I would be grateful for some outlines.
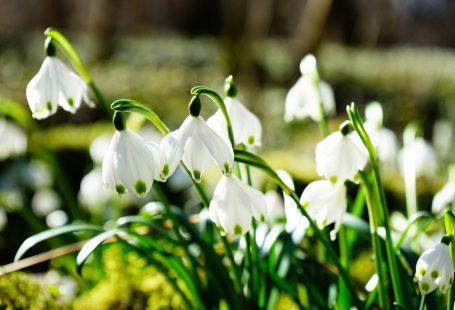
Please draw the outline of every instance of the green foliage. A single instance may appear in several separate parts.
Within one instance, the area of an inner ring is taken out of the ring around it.
[[[82,309],[86,310],[95,309],[99,310],[108,309],[147,309],[151,310],[160,309],[184,309],[182,302],[180,298],[166,280],[155,268],[151,266],[135,252],[125,252],[125,249],[119,243],[105,248],[102,255],[102,263],[106,276],[91,289],[85,292],[74,301],[74,309]],[[84,274],[90,274],[90,271],[84,269]],[[88,264],[86,268],[90,268]],[[95,271],[94,275],[98,275]]]
[[[30,276],[23,273],[18,272],[0,277],[0,309],[13,310],[18,310],[22,309],[27,310],[43,310],[64,309],[67,307],[58,300],[59,296],[58,288],[52,286],[40,283]]]

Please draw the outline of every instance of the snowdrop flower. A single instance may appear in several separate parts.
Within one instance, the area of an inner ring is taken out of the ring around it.
[[[295,201],[287,194],[283,193],[285,214],[286,218],[286,231],[291,234],[293,239],[294,243],[299,244],[305,235],[306,231],[309,226],[309,222],[307,218],[302,214],[297,205]],[[276,170],[277,173],[281,179],[290,189],[295,190],[295,186],[291,175],[287,171],[283,170]]]
[[[155,152],[159,153],[160,162],[157,167],[155,175],[155,179],[159,181],[164,182],[174,173],[178,166],[182,157],[183,153],[183,149],[177,136],[176,132],[171,132],[164,137],[161,141],[159,145],[152,142],[147,143],[149,146],[155,149]]]
[[[451,286],[453,281],[454,269],[448,245],[442,242],[427,250],[421,255],[417,262],[415,277],[415,281],[418,282],[419,288],[422,294],[426,295],[434,290],[438,287],[443,294],[447,293]]]
[[[117,129],[112,139],[103,161],[102,168],[102,172],[104,187],[123,195],[126,191],[135,192],[140,198],[150,191],[155,175],[156,167],[159,162],[159,156],[154,149],[148,146],[144,140],[137,134],[123,127],[121,120],[115,121],[122,117],[118,112],[114,116],[114,123]]]
[[[68,112],[75,113],[80,106],[82,100],[91,106],[92,104],[88,96],[88,90],[87,86],[83,80],[65,65],[55,56],[56,52],[52,42],[46,40],[46,49],[47,55],[38,73],[32,79],[27,86],[26,91],[26,95],[33,117],[37,119],[43,119],[56,113],[58,105]]]
[[[283,198],[274,190],[270,190],[265,193],[265,198],[267,209],[267,223],[271,225],[272,225],[278,222],[285,217]]]
[[[303,192],[300,200],[302,204],[306,209],[309,214],[316,222],[318,226],[322,228],[335,222],[335,228],[330,232],[330,236],[333,241],[336,237],[336,235],[341,225],[342,219],[346,211],[347,206],[346,191],[345,185],[342,183],[335,183],[325,180],[321,180],[310,183]]]
[[[227,97],[224,101],[228,114],[230,118],[235,142],[237,144],[243,144],[249,147],[257,146],[261,146],[262,136],[262,127],[258,117],[247,109],[239,100],[235,98],[236,92],[232,76],[230,76],[226,79],[225,86],[225,90]],[[207,124],[220,135],[227,139],[228,139],[225,117],[220,109],[216,113],[207,120]]]
[[[195,95],[190,104],[190,114],[185,120],[179,129],[173,132],[175,137],[183,148],[183,161],[192,174],[193,179],[197,182],[201,182],[201,177],[212,161],[221,168],[224,174],[230,174],[231,168],[234,162],[233,150],[229,142],[224,139],[208,126],[205,120],[199,115],[201,107],[200,99]]]
[[[355,177],[358,171],[364,169],[368,161],[368,153],[355,131],[348,133],[350,124],[345,122],[340,126],[340,130],[331,134],[322,141],[317,144],[316,149],[316,155],[317,173],[333,182],[343,182],[347,180],[355,181]]]
[[[212,200],[209,207],[210,218],[220,229],[223,234],[229,233],[235,236],[239,236],[248,232],[251,228],[252,218],[264,222],[267,210],[265,198],[263,193],[247,185],[240,180],[233,176],[226,176],[222,176],[215,189]]]
[[[417,137],[402,149],[398,155],[399,161],[403,174],[409,173],[409,170],[413,169],[416,177],[432,177],[436,175],[438,166],[438,160],[437,155],[433,147],[423,137]]]
[[[20,155],[25,153],[27,146],[27,137],[23,129],[11,122],[7,120],[2,118],[0,121],[0,142],[1,140],[0,149],[0,160],[6,159],[12,156]]]
[[[396,136],[393,131],[387,128],[383,127],[383,112],[381,104],[377,102],[372,102],[367,105],[365,111],[366,120],[364,124],[365,129],[370,138],[371,141],[377,152],[378,159],[384,163],[395,163],[398,152],[398,141]]]
[[[317,70],[315,57],[312,55],[308,55],[300,62],[300,68],[302,75],[296,83],[292,86],[287,95],[285,101],[285,121],[289,122],[295,119],[300,120],[308,117],[315,121],[319,121],[321,116],[320,107],[320,102],[322,101],[324,112],[325,114],[330,115],[335,112],[335,103],[334,92],[330,85],[323,81],[319,80],[319,76]]]
[[[437,192],[433,199],[432,206],[432,212],[437,213],[441,212],[446,208],[450,208],[452,204],[455,208],[455,165],[451,165],[449,169],[449,181],[445,184],[441,190]]]
[[[102,170],[100,167],[95,168],[82,178],[79,191],[78,198],[81,205],[87,208],[99,207],[103,207],[108,201],[111,197],[111,193],[107,191],[100,191],[99,189],[103,187],[103,183]]]

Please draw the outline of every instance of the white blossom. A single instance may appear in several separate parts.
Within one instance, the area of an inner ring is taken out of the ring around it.
[[[100,190],[103,186],[102,168],[96,167],[81,179],[80,190],[79,189],[78,199],[81,205],[87,208],[100,208],[104,206],[108,201],[111,197],[111,193],[107,191]]]
[[[257,146],[261,146],[262,140],[262,126],[257,116],[251,112],[236,98],[227,97],[224,100],[231,123],[234,137],[235,144],[243,144],[249,147]],[[221,110],[219,110],[207,120],[207,124],[220,135],[228,139],[226,123],[224,116]]]
[[[333,182],[343,182],[346,180],[356,181],[354,179],[358,171],[364,169],[368,161],[368,154],[366,149],[355,131],[345,135],[338,131],[331,134],[318,144],[316,148],[316,155],[317,173]]]
[[[223,138],[207,125],[206,121],[200,116],[196,116],[189,115],[178,130],[174,131],[175,137],[179,142],[183,150],[183,161],[192,174],[193,178],[196,182],[200,182],[202,176],[204,172],[208,167],[212,161],[222,169],[223,173],[228,174],[230,173],[234,160],[233,150],[229,142]]]
[[[137,134],[125,128],[124,130],[116,131],[112,139],[103,161],[102,168],[104,187],[123,195],[126,191],[135,192],[139,197],[143,196],[150,191],[155,175],[156,170],[159,163],[159,155]]]
[[[176,132],[171,132],[164,137],[161,141],[159,145],[156,145],[156,150],[159,154],[160,161],[155,174],[155,179],[159,181],[165,182],[175,171],[179,164],[183,154],[183,148],[179,140],[178,140]],[[153,148],[153,143],[149,143]]]
[[[436,153],[433,147],[425,139],[421,137],[417,137],[409,144],[404,147],[400,152],[398,156],[400,165],[403,173],[405,175],[411,171],[415,172],[415,177],[433,177],[436,175],[438,167],[438,158]]]
[[[0,121],[0,160],[6,159],[10,157],[20,155],[25,153],[27,146],[27,138],[26,134],[22,128],[11,122],[7,120],[2,118]]]
[[[446,208],[451,208],[455,203],[455,180],[449,180],[443,187],[441,190],[436,193],[433,199],[432,204],[432,212],[437,213],[441,212]]]
[[[239,236],[251,230],[253,218],[261,222],[265,221],[267,209],[265,198],[263,193],[247,185],[240,180],[233,176],[226,176],[222,176],[215,189],[209,208],[210,218],[221,230],[223,234],[231,234],[235,236]]]
[[[330,233],[331,239],[334,240],[338,231],[347,208],[346,189],[343,183],[335,183],[325,180],[319,180],[311,183],[307,186],[302,194],[300,201],[310,215],[316,222],[318,226],[322,228],[333,223],[335,223],[334,229]]]
[[[434,247],[427,250],[421,255],[417,262],[416,267],[415,279],[418,283],[421,293],[425,295],[433,291],[438,287],[443,294],[447,293],[451,286],[453,281],[454,269],[450,254],[449,247],[443,243],[439,243]]]
[[[80,106],[82,100],[92,107],[92,104],[88,96],[88,90],[87,86],[83,80],[65,65],[55,56],[48,56],[45,59],[38,73],[32,79],[27,86],[26,90],[26,94],[29,105],[32,112],[32,116],[37,119],[42,119],[56,113],[58,106],[69,112],[74,113]]]

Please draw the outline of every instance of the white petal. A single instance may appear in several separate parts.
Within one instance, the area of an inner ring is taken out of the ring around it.
[[[184,148],[183,161],[184,163],[191,172],[195,181],[199,183],[203,174],[210,164],[212,160],[209,152],[206,147],[199,138],[200,137],[195,136],[188,139]]]
[[[119,192],[120,193],[124,193],[126,190],[125,186],[122,184],[117,174],[115,166],[116,156],[116,152],[117,144],[119,143],[120,135],[118,131],[116,131],[105,154],[102,165],[102,174],[104,186],[106,189]]]
[[[452,182],[448,181],[441,190],[437,192],[433,199],[432,206],[432,212],[437,213],[441,212],[446,208],[450,208],[450,206],[455,200],[455,186]]]
[[[258,118],[258,117],[248,110],[240,101],[235,98],[229,97],[225,99],[226,106],[231,120],[234,136],[236,144],[244,143],[243,144],[250,147],[257,146],[261,146],[262,136],[262,127]]]
[[[222,169],[224,173],[229,173],[231,169],[234,162],[234,157],[232,148],[229,142],[224,139],[211,129],[201,117],[199,117],[194,119],[195,122],[193,126],[194,126],[196,131],[193,135],[197,135],[200,140],[206,147],[215,163]]]
[[[183,148],[180,143],[176,136],[175,132],[171,132],[164,137],[161,142],[159,147],[159,151],[161,160],[161,165],[158,171],[159,175],[161,181],[166,181],[174,172],[182,159],[183,153]]]

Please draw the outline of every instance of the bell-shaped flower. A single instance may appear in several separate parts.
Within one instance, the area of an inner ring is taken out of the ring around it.
[[[0,160],[8,158],[12,156],[16,156],[25,153],[27,146],[27,137],[25,132],[20,127],[9,121],[5,119],[0,119],[0,142],[1,140],[0,149]]]
[[[418,260],[416,266],[415,281],[418,282],[419,288],[422,294],[425,295],[433,291],[438,287],[443,294],[447,293],[451,286],[453,281],[454,269],[448,245],[442,242],[431,248],[425,251]]]
[[[155,180],[159,181],[164,182],[174,173],[178,166],[182,157],[183,153],[183,149],[179,141],[176,136],[177,136],[176,132],[171,132],[164,137],[161,141],[160,144],[150,141],[146,144],[154,150],[154,153],[159,154],[159,160],[155,174]]]
[[[442,211],[447,208],[451,208],[455,207],[455,163],[449,167],[449,179],[442,189],[436,193],[433,199],[432,204],[432,210],[434,213],[438,213]]]
[[[333,182],[343,182],[347,180],[355,181],[355,177],[358,171],[364,169],[368,161],[368,153],[366,149],[355,131],[348,134],[343,134],[340,130],[331,134],[322,141],[317,144],[316,151],[316,155],[317,173]]]
[[[183,161],[192,174],[193,178],[196,182],[200,182],[202,176],[212,161],[222,169],[223,173],[228,174],[230,173],[234,160],[233,150],[229,142],[218,134],[208,126],[205,120],[200,116],[195,116],[189,115],[178,130],[174,131],[175,137],[179,142],[183,150]]]
[[[233,176],[226,176],[222,176],[215,189],[209,208],[210,218],[220,229],[223,234],[231,234],[235,236],[239,236],[251,230],[253,218],[261,222],[265,221],[267,209],[266,201],[263,193],[247,185],[240,180]]]
[[[321,180],[310,183],[303,192],[300,200],[302,204],[306,209],[309,214],[316,222],[318,226],[322,228],[333,223],[336,223],[330,234],[331,239],[334,240],[342,222],[342,219],[346,211],[347,206],[346,189],[344,183],[335,183],[325,180]]]
[[[437,174],[438,164],[438,158],[436,153],[433,147],[425,139],[421,137],[417,137],[400,151],[398,157],[402,172],[405,175],[411,171],[415,174],[415,177],[433,177]]]
[[[320,103],[322,101],[324,112],[327,115],[332,115],[335,111],[335,99],[333,90],[329,84],[320,80],[316,88],[314,83],[310,77],[306,76],[302,76],[291,88],[286,96],[285,103],[285,113],[284,118],[286,122],[290,122],[294,120],[300,120],[308,117],[315,121],[319,121],[321,116]]]
[[[115,191],[121,195],[127,191],[134,192],[140,197],[148,193],[152,186],[155,174],[156,168],[160,160],[158,154],[137,134],[127,129],[123,129],[115,132],[103,161],[102,168],[103,181],[105,188]]]
[[[319,121],[321,117],[321,102],[324,115],[332,115],[335,111],[335,100],[333,90],[329,84],[319,79],[316,58],[311,54],[304,57],[300,63],[300,70],[302,75],[296,83],[292,86],[287,95],[285,101],[285,113],[284,117],[286,122],[289,122],[295,119],[297,120],[304,119],[308,117],[315,121]]]
[[[261,146],[262,140],[262,127],[258,117],[247,109],[237,98],[227,97],[224,101],[231,122],[235,144],[243,144],[249,147],[257,146]],[[220,135],[228,139],[225,117],[220,109],[216,113],[207,120],[207,124]]]
[[[398,141],[396,136],[393,131],[387,128],[383,127],[383,112],[381,104],[377,102],[372,102],[367,105],[365,111],[366,120],[364,124],[365,129],[370,138],[371,141],[376,150],[378,158],[381,162],[389,164],[395,164],[398,153]]]
[[[92,104],[88,96],[88,90],[87,86],[83,80],[65,65],[55,56],[48,56],[45,59],[38,73],[32,79],[27,86],[26,91],[26,95],[33,117],[37,119],[43,119],[57,112],[58,105],[68,112],[75,113],[80,106],[82,100],[91,106]]]

